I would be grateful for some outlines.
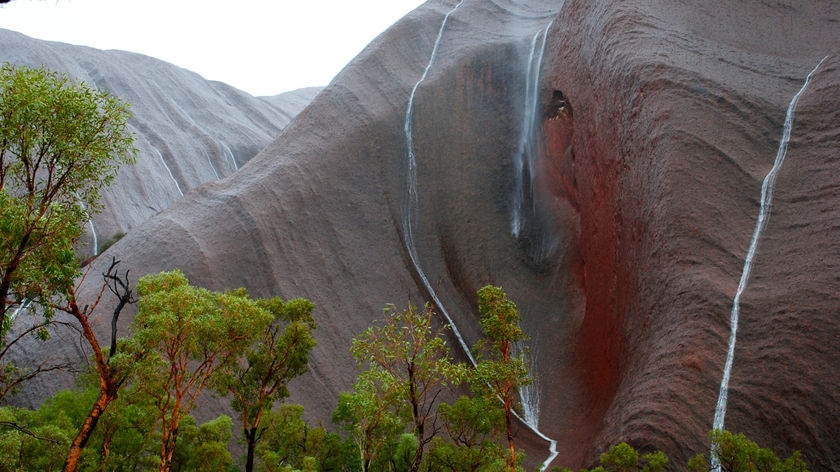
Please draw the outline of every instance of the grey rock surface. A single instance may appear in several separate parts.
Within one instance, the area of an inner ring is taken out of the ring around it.
[[[317,87],[289,92],[270,97],[254,97],[224,83],[206,80],[195,73],[151,57],[119,50],[102,50],[62,43],[37,40],[13,31],[0,29],[0,61],[54,70],[113,94],[130,103],[134,117],[130,122],[139,152],[136,165],[122,169],[115,183],[104,195],[105,210],[96,216],[88,227],[86,253],[94,256],[99,245],[118,234],[125,233],[166,208],[191,189],[205,182],[217,180],[232,174],[273,139],[286,124],[309,103],[321,89]]]

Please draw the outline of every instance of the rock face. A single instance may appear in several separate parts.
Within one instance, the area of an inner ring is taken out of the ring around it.
[[[762,182],[777,156],[788,104],[811,70],[825,57],[796,106],[786,161],[778,176],[770,219],[761,237],[741,305],[725,426],[785,454],[799,448],[814,471],[840,468],[840,445],[832,438],[840,416],[839,284],[840,260],[837,145],[840,141],[840,14],[835,3],[724,2],[711,9],[707,2],[621,1],[600,0],[460,2],[432,0],[417,9],[376,39],[266,148],[230,177],[199,186],[155,217],[134,228],[104,256],[117,255],[136,274],[180,268],[197,284],[216,290],[244,285],[256,296],[307,297],[316,303],[318,345],[312,355],[311,372],[294,383],[292,400],[304,403],[309,419],[327,419],[339,392],[348,388],[357,373],[348,353],[350,339],[378,317],[384,305],[432,302],[450,317],[469,346],[480,336],[474,294],[484,284],[502,285],[521,310],[538,381],[526,405],[542,434],[557,441],[556,466],[591,466],[608,445],[625,439],[638,448],[662,448],[680,469],[690,454],[707,450],[731,331],[730,313],[759,210]],[[547,457],[547,443],[523,426],[532,467]],[[30,388],[43,394],[57,385],[46,378]],[[92,262],[92,271],[102,271],[110,256]],[[204,408],[211,414],[226,407],[210,401]]]
[[[148,56],[117,50],[105,51],[55,42],[39,41],[15,32],[0,29],[0,63],[9,62],[58,71],[118,96],[132,105],[131,131],[135,133],[138,150],[137,164],[122,170],[115,183],[104,195],[105,211],[95,217],[88,229],[88,255],[98,254],[98,246],[117,235],[128,231],[166,208],[186,192],[200,184],[230,175],[268,144],[284,126],[314,98],[320,88],[304,89],[271,97],[253,97],[226,84],[206,80],[194,73]]]

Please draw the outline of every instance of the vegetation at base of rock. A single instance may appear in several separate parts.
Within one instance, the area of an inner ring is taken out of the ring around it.
[[[808,470],[806,465],[802,459],[800,452],[796,451],[789,457],[782,460],[770,449],[761,447],[741,433],[734,433],[724,430],[714,430],[709,433],[710,444],[712,444],[710,461],[704,454],[699,454],[690,460],[688,464],[688,470],[692,472],[699,472],[710,470],[713,463],[718,464],[722,472],[800,472]]]
[[[385,309],[385,320],[383,324],[370,328],[352,341],[351,353],[360,364],[368,367],[361,375],[354,392],[343,397],[344,405],[338,410],[336,418],[348,424],[348,429],[359,443],[365,471],[371,467],[374,458],[369,450],[377,427],[388,432],[387,424],[400,424],[391,430],[388,439],[396,450],[392,456],[407,465],[407,471],[416,472],[422,465],[424,451],[437,434],[437,418],[436,409],[440,396],[463,381],[466,370],[461,364],[455,362],[442,334],[445,326],[434,327],[435,315],[430,305],[421,310],[411,306],[400,312],[393,305]],[[374,421],[359,417],[361,411],[366,411]],[[397,434],[404,432],[411,433],[412,441]],[[413,448],[410,459],[406,459],[407,448]],[[402,423],[411,424],[405,432]],[[351,415],[348,407],[355,407],[355,412]]]

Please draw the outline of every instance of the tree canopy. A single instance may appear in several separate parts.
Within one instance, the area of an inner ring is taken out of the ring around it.
[[[194,407],[199,394],[207,388],[221,382],[228,366],[237,361],[259,334],[265,330],[274,319],[274,315],[251,299],[244,290],[231,291],[222,293],[192,286],[183,273],[175,271],[143,276],[138,282],[138,312],[133,322],[133,349],[140,353],[132,393],[146,399],[157,414],[162,438],[160,471],[170,471],[177,441],[180,422]]]
[[[7,65],[0,67],[0,344],[10,326],[9,308],[22,305],[26,301],[49,301],[54,294],[67,294],[80,268],[72,246],[82,233],[83,226],[101,207],[101,190],[112,182],[120,166],[135,161],[134,139],[128,128],[129,105],[118,98],[82,83],[74,83],[64,75],[41,68]]]

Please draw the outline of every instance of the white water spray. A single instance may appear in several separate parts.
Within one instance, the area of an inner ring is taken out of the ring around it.
[[[784,161],[791,133],[795,108],[798,101],[808,85],[813,75],[826,59],[827,55],[814,68],[808,75],[800,90],[793,97],[787,109],[781,141],[772,168],[764,178],[761,189],[760,209],[757,221],[746,257],[741,276],[733,301],[730,318],[731,330],[730,339],[713,422],[713,429],[723,429],[728,397],[728,387],[733,363],[740,308],[740,298],[747,285],[760,236],[764,229],[770,214],[776,177]],[[719,472],[722,468],[712,452],[712,459],[713,470]]]
[[[514,200],[511,218],[511,234],[518,239],[524,221],[523,208],[528,199],[533,200],[533,193],[535,173],[535,164],[538,156],[537,141],[537,131],[539,124],[538,110],[539,98],[539,82],[547,35],[551,23],[544,29],[539,31],[532,37],[527,69],[525,79],[525,89],[523,117],[517,150],[513,157],[515,180]]]
[[[444,17],[439,30],[428,62],[421,77],[414,85],[410,94],[406,112],[404,130],[406,138],[407,148],[406,192],[402,220],[403,237],[405,246],[415,270],[437,309],[444,316],[460,346],[472,364],[476,366],[476,361],[469,347],[449,314],[433,288],[421,266],[414,238],[415,216],[415,211],[418,205],[417,180],[417,165],[413,137],[413,115],[416,93],[419,87],[425,80],[436,58],[443,34],[450,16],[462,5],[464,0],[460,0]],[[548,437],[537,429],[535,418],[532,422],[515,415],[538,436],[549,443],[549,456],[540,467],[542,471],[557,457],[556,441]]]

